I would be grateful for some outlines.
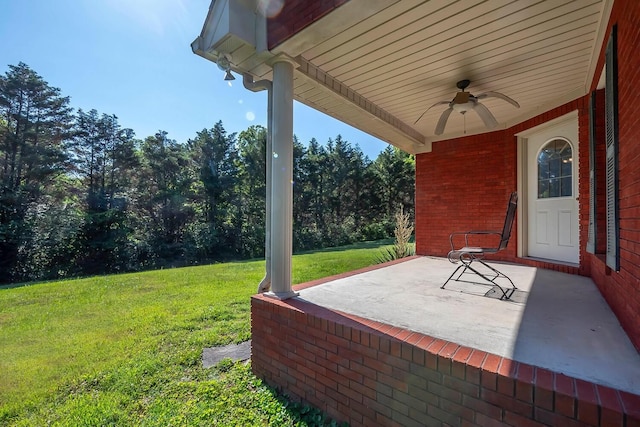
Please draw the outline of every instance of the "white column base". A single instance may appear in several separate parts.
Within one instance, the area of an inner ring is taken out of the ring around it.
[[[273,298],[279,300],[284,300],[299,296],[299,292],[294,291],[276,292],[269,291],[262,294],[270,298]]]

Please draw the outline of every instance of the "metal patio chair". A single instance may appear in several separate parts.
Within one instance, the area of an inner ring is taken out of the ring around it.
[[[473,283],[481,283],[468,280],[460,280],[464,273],[474,273],[485,281],[496,286],[503,293],[499,300],[509,300],[517,288],[509,277],[495,268],[491,266],[482,260],[485,254],[489,254],[496,253],[506,248],[510,238],[512,228],[516,213],[517,203],[517,192],[513,192],[510,197],[507,208],[506,217],[502,231],[479,231],[455,232],[450,235],[451,250],[447,256],[450,262],[455,263],[461,263],[441,287],[443,290],[450,280]],[[500,237],[498,244],[494,247],[482,247],[470,246],[470,238],[475,235],[496,235]],[[464,236],[464,246],[457,249],[454,244],[454,240],[457,236]],[[481,273],[473,264],[477,262],[486,267],[490,271],[487,273]],[[503,282],[502,286],[495,281],[498,279],[506,279],[511,284],[512,288],[507,288]],[[453,277],[461,270],[456,278]]]

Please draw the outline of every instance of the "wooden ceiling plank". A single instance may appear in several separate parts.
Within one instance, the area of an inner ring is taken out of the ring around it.
[[[552,37],[558,34],[590,24],[596,26],[592,23],[598,19],[594,11],[583,7],[583,12],[587,9],[592,13],[573,15],[574,19],[569,22],[555,19],[541,23],[539,27],[533,26],[528,29],[511,34],[511,38],[498,38],[491,42],[485,37],[480,36],[463,44],[460,50],[450,49],[443,50],[439,45],[419,51],[413,56],[395,60],[388,58],[386,63],[375,61],[365,69],[353,70],[348,74],[331,75],[358,91],[359,85],[378,81],[399,75],[399,66],[403,64],[408,66],[416,72],[430,68],[433,64],[437,64],[445,58],[452,60],[459,59],[463,52],[486,52],[512,42],[517,43],[520,39],[530,42],[540,42],[544,45],[545,33]],[[527,35],[534,38],[527,40]],[[410,71],[403,70],[405,74]],[[354,76],[349,78],[350,74]]]
[[[470,50],[468,55],[464,58],[449,53],[440,55],[430,55],[428,60],[410,60],[404,63],[392,64],[353,80],[343,82],[359,92],[365,87],[384,90],[394,90],[398,87],[402,87],[418,83],[424,84],[426,75],[431,76],[436,69],[445,67],[469,69],[471,65],[482,59],[490,59],[500,55],[507,55],[512,56],[534,48],[552,50],[562,39],[582,37],[586,40],[593,40],[590,30],[594,24],[592,18],[585,18],[574,22],[575,28],[571,24],[555,32],[549,31],[547,38],[540,39],[539,37],[515,41],[511,44],[507,43],[495,47],[490,50]],[[375,83],[385,83],[376,87]]]
[[[432,42],[437,45],[459,34],[464,25],[474,21],[474,12],[481,15],[499,7],[496,3],[486,2],[470,8],[467,2],[456,2],[416,21],[406,22],[415,18],[413,16],[405,17],[405,22],[400,20],[394,24],[394,31],[387,35],[380,37],[376,34],[366,34],[359,40],[344,46],[343,51],[349,49],[349,52],[337,53],[327,60],[317,62],[320,67],[333,75],[338,77],[352,69],[365,66],[375,60],[385,60],[389,57],[393,60],[405,55],[409,52],[418,51],[426,47],[425,45],[432,45],[431,40],[435,37],[440,40]]]
[[[543,3],[546,7],[538,5],[532,6],[527,2],[516,2],[500,9],[500,13],[505,15],[492,22],[484,22],[481,18],[470,21],[471,25],[465,26],[456,22],[444,21],[437,22],[433,27],[422,28],[410,37],[389,39],[385,40],[385,46],[380,47],[371,55],[362,55],[358,58],[345,58],[342,67],[321,66],[341,81],[347,82],[353,76],[349,73],[359,73],[358,68],[363,67],[374,69],[387,63],[393,63],[405,57],[427,57],[435,53],[466,50],[476,47],[485,47],[525,28],[532,27],[557,18],[549,8],[552,3]],[[558,14],[564,15],[561,9]],[[360,49],[370,49],[368,46]],[[561,22],[566,23],[566,19]]]
[[[565,67],[569,67],[576,71],[574,67],[576,62],[588,61],[587,54],[588,47],[586,42],[578,47],[570,46],[560,51],[565,55],[545,56],[538,56],[510,64],[502,64],[504,68],[499,68],[489,64],[468,70],[470,79],[472,83],[472,90],[477,93],[489,90],[497,90],[497,87],[509,87],[509,81],[518,81],[521,74],[536,70],[541,73],[545,72],[548,66],[555,71]],[[431,86],[421,87],[412,85],[395,92],[396,93],[384,98],[372,97],[371,101],[381,105],[391,105],[399,100],[406,105],[407,99],[420,94],[425,97],[437,96],[442,93],[442,88],[438,86]],[[449,69],[442,71],[445,76],[452,73]],[[449,88],[455,88],[452,80],[449,84]],[[401,93],[407,93],[403,102]]]
[[[502,58],[510,59],[520,55],[525,55],[529,53],[528,47],[535,50],[537,46],[541,50],[548,49],[546,44],[538,43],[525,44],[521,46],[514,46],[514,50],[507,50],[507,47],[492,52],[494,55],[490,57],[486,57],[481,61],[473,57],[462,63],[457,62],[453,59],[438,63],[438,68],[432,68],[427,70],[429,80],[440,81],[437,76],[444,73],[453,72],[463,66],[468,76],[474,83],[480,80],[480,74],[477,70],[483,64],[494,62]],[[419,90],[427,88],[434,85],[426,81],[424,75],[411,78],[408,72],[406,78],[399,80],[382,82],[383,84],[373,84],[376,82],[371,82],[371,86],[367,89],[355,86],[354,90],[361,92],[373,101],[378,102],[384,102],[387,96],[397,94],[398,89],[403,89],[408,91]],[[554,47],[568,40],[562,40],[565,36],[571,39],[582,38],[589,41],[586,30],[582,29],[576,29],[566,34],[553,37],[548,40]]]
[[[302,54],[304,58],[311,61],[322,55],[332,51],[363,34],[368,32],[375,28],[377,28],[393,18],[421,5],[425,0],[403,0],[393,4],[379,13],[359,22],[346,30],[320,43]]]

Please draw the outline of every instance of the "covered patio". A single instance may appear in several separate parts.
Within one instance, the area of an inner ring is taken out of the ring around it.
[[[455,267],[445,259],[426,255],[297,286],[298,297],[283,301],[259,295],[252,300],[253,356],[260,374],[270,382],[284,386],[294,397],[311,402],[342,421],[347,413],[352,425],[441,425],[489,424],[489,420],[514,426],[535,420],[531,425],[637,425],[640,419],[640,356],[590,278],[522,265],[501,263],[498,268],[511,277],[518,289],[512,301],[500,301],[488,285],[450,282],[445,289],[439,289]]]
[[[381,0],[289,1],[213,0],[200,35],[192,42],[192,50],[227,73],[238,72],[247,90],[268,90],[266,273],[252,302],[253,371],[269,383],[351,425],[640,426],[640,298],[639,229],[640,183],[636,171],[640,151],[635,84],[640,76],[637,42],[640,38],[640,3],[635,0],[544,1],[454,0]],[[415,235],[418,258],[312,284],[291,287],[293,181],[293,99],[362,130],[416,156]],[[515,190],[519,195],[513,242],[492,260],[516,262],[500,266],[520,288],[511,301],[498,301],[489,287],[452,283],[439,289],[453,269],[444,258],[453,224],[477,230],[499,230],[504,218],[502,203]]]
[[[377,321],[444,340],[596,383],[640,394],[640,357],[591,279],[585,277],[515,264],[496,264],[517,284],[518,290],[510,301],[500,301],[491,286],[456,282],[449,282],[444,290],[439,288],[454,268],[446,259],[433,257],[415,257],[407,261],[302,289],[299,299],[322,307]]]

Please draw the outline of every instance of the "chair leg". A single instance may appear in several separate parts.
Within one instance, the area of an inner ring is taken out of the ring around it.
[[[514,290],[518,289],[517,288],[509,277],[500,271],[485,262],[481,261],[483,260],[478,259],[479,262],[496,273],[496,277],[493,279],[500,277],[507,279],[510,283],[513,289]]]
[[[498,287],[502,293],[500,300],[509,300],[517,288],[509,277],[500,271],[478,258],[474,258],[467,262],[462,262],[440,288],[444,289],[446,284],[451,280],[460,269],[464,267],[464,270],[459,274],[457,278],[452,280],[459,281],[460,277],[468,270],[470,270],[477,275],[486,281]],[[476,260],[496,274],[492,278],[480,272],[471,265]],[[495,281],[499,278],[504,278],[508,280],[512,287],[505,289]]]
[[[476,260],[494,272],[496,276],[490,277],[469,266],[469,269],[485,280],[491,283],[499,288],[502,293],[500,300],[509,300],[515,291],[517,289],[513,283],[510,278],[503,273],[479,259]],[[499,278],[504,278],[508,280],[511,284],[512,288],[508,288],[506,289],[495,281]]]
[[[465,271],[464,269],[463,271],[457,279],[453,279],[457,281],[462,274],[466,271],[466,266],[463,262],[463,264],[459,265],[449,277],[441,287],[441,289],[444,289],[446,285],[461,268],[465,267]]]

